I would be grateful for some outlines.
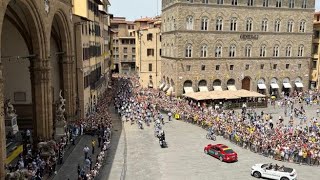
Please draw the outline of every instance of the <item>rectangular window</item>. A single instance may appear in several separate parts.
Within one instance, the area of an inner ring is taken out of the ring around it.
[[[147,49],[147,56],[154,56],[154,49]]]
[[[301,69],[301,64],[298,64],[298,69]]]
[[[135,54],[136,48],[134,47],[132,47],[132,53]]]
[[[313,69],[317,69],[317,60],[313,60],[312,63],[312,67]]]
[[[149,71],[152,71],[152,63],[149,63]]]
[[[286,69],[289,69],[290,65],[288,64],[286,64]]]
[[[217,0],[217,4],[223,4],[224,3],[223,0]]]
[[[132,55],[132,60],[135,61],[136,60],[136,56],[134,55]]]
[[[230,65],[230,70],[234,70],[234,65]]]
[[[246,63],[245,70],[249,70],[250,66],[251,65],[247,64]]]
[[[124,47],[123,50],[124,53],[127,53],[127,47]]]
[[[153,35],[154,34],[150,33],[148,34],[147,35],[147,39],[148,41],[152,41]]]
[[[201,65],[201,70],[204,71],[205,71],[206,67],[205,65]]]
[[[277,64],[273,64],[273,69],[277,69]]]
[[[124,55],[124,60],[127,60],[128,56],[126,55]]]
[[[186,71],[190,71],[191,69],[191,65],[186,65]]]
[[[162,49],[159,49],[159,55],[162,56]]]
[[[260,67],[261,70],[264,69],[264,64],[261,64]]]
[[[255,0],[248,0],[247,5],[249,6],[253,6],[254,2],[253,1]]]
[[[319,31],[315,30],[317,31],[314,31],[314,38],[317,39],[319,38]]]
[[[218,71],[219,69],[220,71],[220,65],[216,65],[215,69]]]

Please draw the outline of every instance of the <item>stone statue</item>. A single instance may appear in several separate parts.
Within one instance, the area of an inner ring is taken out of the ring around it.
[[[48,0],[44,0],[44,9],[47,14],[49,13],[50,9],[50,1]]]
[[[65,121],[64,112],[65,114],[65,101],[66,101],[62,96],[62,90],[60,90],[59,97],[59,99],[57,103],[56,112],[56,120],[59,121]]]
[[[56,146],[56,142],[52,140],[47,142],[42,142],[38,143],[38,145],[37,146],[41,153],[40,155],[43,156],[47,157],[52,156],[56,155],[55,154],[55,151],[54,150]]]
[[[4,104],[5,110],[5,115],[8,116],[13,116],[17,113],[16,112],[12,104],[11,103],[10,99],[7,99],[5,102],[5,106]]]

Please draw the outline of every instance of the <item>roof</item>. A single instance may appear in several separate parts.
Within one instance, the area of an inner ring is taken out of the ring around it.
[[[208,100],[225,99],[237,99],[249,97],[253,97],[257,98],[261,97],[265,97],[265,95],[253,91],[249,91],[242,89],[240,90],[232,91],[226,90],[228,91],[218,91],[200,92],[196,92],[184,94],[184,96],[198,101],[203,100]]]
[[[153,18],[145,17],[146,18],[141,18],[134,21],[135,22],[148,22],[153,21]]]

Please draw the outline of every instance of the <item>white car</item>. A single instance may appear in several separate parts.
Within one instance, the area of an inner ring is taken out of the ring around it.
[[[266,164],[255,164],[255,165],[251,167],[251,175],[257,178],[267,178],[275,180],[297,180],[297,174],[295,169],[282,166],[275,165],[270,163]]]

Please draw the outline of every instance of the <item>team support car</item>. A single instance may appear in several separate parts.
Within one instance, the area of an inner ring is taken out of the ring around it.
[[[268,164],[255,164],[251,169],[251,175],[257,178],[266,178],[276,180],[297,180],[297,174],[295,169],[282,166],[275,165],[271,163],[266,163]]]
[[[234,162],[238,160],[238,156],[236,152],[235,152],[230,148],[227,146],[223,144],[208,144],[204,149],[204,151],[205,153],[210,155],[214,157],[219,159],[220,161],[229,162]]]

